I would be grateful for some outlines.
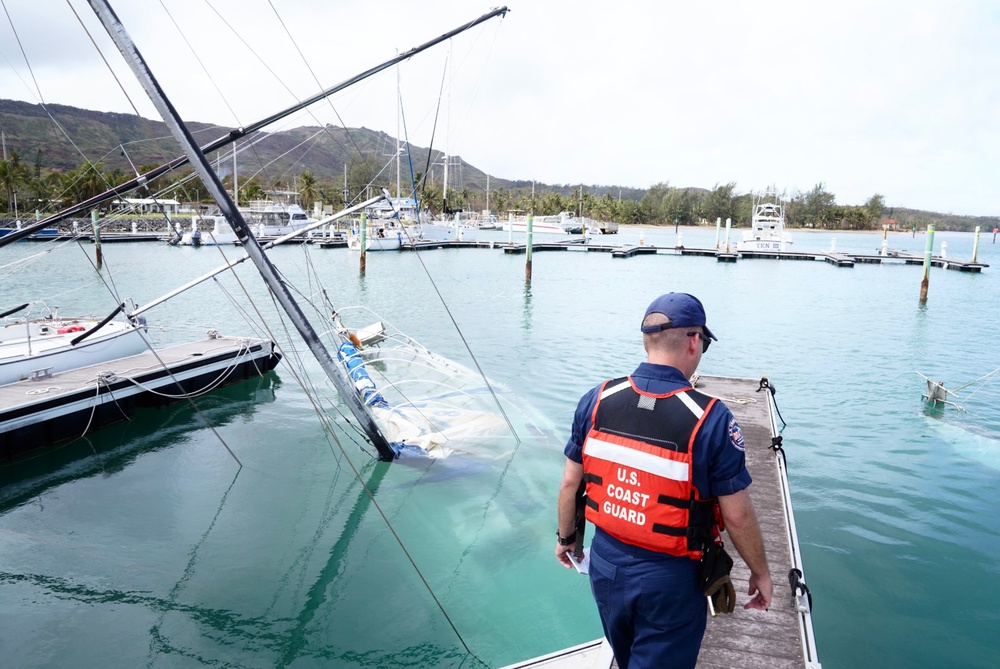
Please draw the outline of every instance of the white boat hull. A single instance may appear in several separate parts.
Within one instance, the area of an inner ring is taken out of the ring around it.
[[[779,240],[769,239],[763,239],[759,240],[743,240],[737,244],[737,251],[772,252],[787,252],[792,243],[791,240],[783,239]]]
[[[397,231],[382,237],[367,235],[365,241],[365,248],[366,252],[373,251],[392,251],[401,249],[403,235],[402,232]],[[357,251],[361,251],[361,239],[360,235],[351,235],[348,239],[348,247],[353,250]]]
[[[550,223],[532,223],[532,234],[554,234],[565,235],[569,234],[561,225]],[[527,233],[527,226],[526,222],[513,221],[513,232]],[[505,231],[511,231],[511,223],[505,222],[502,229]]]
[[[475,241],[478,236],[478,228],[467,225],[462,225],[456,226],[452,224],[428,223],[430,224],[421,224],[421,228],[420,239],[428,241]]]
[[[32,378],[43,378],[48,375],[93,365],[146,352],[148,348],[140,329],[123,322],[111,322],[75,346],[71,345],[72,340],[95,326],[97,322],[87,322],[62,319],[45,323],[31,322],[33,333],[30,339],[24,335],[28,325],[21,323],[4,326],[0,342],[0,386]],[[59,330],[69,330],[60,334]]]

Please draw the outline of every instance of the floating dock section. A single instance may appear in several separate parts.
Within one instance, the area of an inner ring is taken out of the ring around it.
[[[696,382],[696,389],[724,400],[739,421],[746,443],[746,461],[753,480],[749,490],[762,531],[775,592],[769,611],[745,610],[742,605],[750,598],[746,595],[750,572],[724,533],[723,540],[735,563],[731,576],[739,600],[733,614],[720,614],[709,619],[697,666],[702,669],[733,667],[748,669],[820,669],[811,619],[811,595],[806,586],[789,491],[784,452],[777,426],[777,409],[766,379],[755,379],[701,376]],[[610,669],[617,666],[607,642],[599,639],[510,666],[503,669]],[[560,577],[581,578],[574,571]],[[593,615],[598,615],[594,604]]]
[[[31,380],[0,386],[0,461],[9,460],[58,442],[79,437],[94,429],[130,418],[137,407],[159,407],[253,377],[260,376],[274,368],[280,359],[273,341],[212,335],[207,339],[166,348]]]

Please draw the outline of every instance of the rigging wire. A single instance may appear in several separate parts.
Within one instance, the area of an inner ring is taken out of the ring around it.
[[[477,370],[481,375],[493,398],[500,412],[519,445],[520,439],[515,429],[498,398],[493,387],[472,350],[441,292],[425,264],[421,255],[418,251],[416,255],[423,270],[457,332],[466,350],[472,359]],[[406,124],[405,113],[401,111],[404,133],[406,137],[407,155],[410,156],[410,146]],[[410,168],[411,185],[416,201],[416,186],[414,182],[415,177],[413,173],[412,158],[409,162]],[[419,200],[416,207],[419,213]]]
[[[189,402],[194,410],[218,439],[238,465],[242,469],[242,463],[216,428],[207,418],[192,397],[186,395],[184,399]],[[137,328],[136,331],[146,345],[151,354],[155,357],[157,361],[178,388],[183,387],[173,372],[161,357],[143,330]],[[105,283],[105,284],[112,296],[117,298],[116,291]],[[96,271],[96,265],[90,257],[89,254],[85,254],[88,259]],[[110,267],[107,274],[111,274]]]
[[[284,81],[243,37],[222,15],[212,4],[210,0],[205,0],[205,4],[217,15],[222,22],[274,78],[297,102],[302,103],[301,99],[292,91]],[[320,122],[313,112],[307,109],[306,111],[338,147],[346,153],[351,152],[339,142],[326,125]],[[330,100],[326,99],[337,118],[340,122],[359,156],[364,156],[340,115]],[[288,32],[276,9],[271,5],[282,26]],[[307,67],[315,80],[319,83],[310,66],[306,63]],[[259,163],[263,161],[261,157],[254,151]],[[290,34],[294,46],[298,51],[298,46]],[[264,178],[270,183],[275,183],[268,177]]]
[[[267,0],[277,19],[308,70],[312,76],[315,83],[321,89],[323,88],[322,84],[302,52],[293,36],[271,0]],[[353,136],[330,99],[326,97],[327,102],[346,133],[348,138],[357,152],[359,157],[363,157],[363,152],[357,144]],[[331,134],[331,139],[335,140]]]
[[[467,653],[485,666],[487,666],[469,647],[453,622],[419,567],[395,529],[392,522],[376,500],[372,491],[362,478],[360,473],[347,454],[343,445],[332,430],[332,426],[327,423],[327,419],[324,415],[321,419],[325,427],[330,429],[329,433],[340,450],[342,457],[338,462],[341,466],[345,461],[357,480],[362,486],[371,503],[378,512],[385,524],[421,581]],[[322,412],[313,396],[315,388],[309,387],[303,382],[294,367],[289,365],[293,371],[293,375],[313,404],[318,414],[322,416]],[[237,281],[267,330],[271,332],[270,328],[253,299],[241,281],[237,277]],[[281,310],[276,308],[282,326],[286,328],[286,335],[290,341],[291,336],[284,319],[280,317]],[[282,277],[288,286],[301,295],[300,291]],[[316,310],[315,306],[310,300],[308,303]],[[508,468],[514,454],[507,463]],[[358,428],[348,421],[354,429]],[[276,300],[272,293],[272,301]],[[303,378],[308,377],[303,373]]]
[[[40,105],[45,112],[49,119],[51,120],[58,130],[67,140],[76,151],[84,160],[86,162],[92,164],[90,160],[64,128],[55,118],[49,109],[45,101],[38,83],[33,69],[21,42],[20,37],[14,25],[7,8],[5,0],[0,0],[0,4],[2,4],[12,31],[19,46],[27,68],[30,74],[36,90],[32,94],[37,93],[37,99]],[[112,187],[111,185],[104,176],[99,173],[98,174],[108,188]],[[70,7],[77,19],[83,25],[78,14],[77,15],[71,4]],[[69,0],[67,0],[67,4],[69,4]],[[107,61],[105,60],[105,64],[107,65]],[[17,75],[20,79],[20,74]],[[84,174],[79,177],[82,178]],[[101,56],[103,60],[103,54]],[[65,194],[65,190],[62,192]]]
[[[141,119],[142,117],[132,99],[129,95],[121,81],[109,63],[92,35],[73,6],[70,0],[66,0],[67,5],[69,6],[81,27],[90,40],[95,50],[99,55],[132,108],[136,116]]]
[[[343,446],[340,442],[336,437],[336,435],[333,435],[338,447],[341,451],[344,458],[348,463],[351,468],[354,472],[356,479],[361,483],[364,488],[366,493],[374,506],[382,517],[390,531],[396,539],[401,549],[409,560],[414,568],[417,574],[420,578],[428,592],[435,601],[439,609],[445,617],[449,624],[452,628],[459,640],[465,648],[468,654],[481,662],[482,662],[468,647],[452,621],[451,620],[447,612],[442,605],[421,572],[413,558],[407,550],[401,539],[395,531],[386,515],[375,500],[373,493],[367,484],[361,479],[360,474],[357,469],[346,455]],[[215,429],[207,420],[193,401],[189,399],[197,412],[202,416],[206,423],[216,434],[220,440],[226,447],[229,451],[231,455],[240,465],[242,468],[242,464],[225,442],[218,433]],[[114,293],[115,289],[112,281],[111,285],[106,284],[106,286],[110,292]],[[449,310],[449,316],[456,328],[458,328],[457,324],[454,319]],[[443,298],[435,284],[435,290],[444,303]],[[152,345],[147,341],[147,345],[156,356],[156,351],[152,349]],[[245,294],[249,297],[247,293],[246,287],[241,283],[240,284],[241,288],[243,288]],[[468,344],[465,340],[464,336],[462,336],[463,342],[468,350]],[[412,168],[411,171],[411,184],[413,179],[412,174]],[[351,137],[353,143],[353,136],[352,138],[348,132],[348,136]],[[257,309],[256,303],[253,308]],[[266,321],[262,320],[266,326]],[[271,298],[274,299],[273,293]],[[509,418],[507,423],[510,424]],[[308,389],[306,394],[309,394]],[[422,259],[421,261],[422,265],[423,265]],[[425,266],[425,272],[427,271]],[[239,281],[238,277],[237,279],[238,283]],[[445,305],[445,306],[447,310],[447,305]],[[282,321],[283,325],[284,323],[283,319]],[[461,333],[460,329],[459,331],[460,335]],[[157,356],[158,360],[159,358],[158,354]],[[162,365],[162,360],[160,360],[160,361]],[[479,366],[477,361],[477,367]],[[355,146],[357,148],[356,143]],[[480,368],[480,372],[482,371]],[[310,397],[312,399],[311,394]],[[259,309],[258,314],[259,316]]]
[[[32,67],[31,66],[17,30],[14,25],[8,9],[5,0],[0,0],[0,4],[2,4],[10,26],[18,45],[20,51],[33,81],[40,100],[44,103],[43,97]]]
[[[170,12],[162,0],[158,0],[160,5],[178,32],[191,53],[194,57],[223,102],[239,125],[243,125],[235,111],[208,70],[206,66]]]

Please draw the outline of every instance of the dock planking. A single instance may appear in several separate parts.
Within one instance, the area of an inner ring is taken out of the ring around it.
[[[769,611],[746,610],[741,607],[750,599],[747,594],[749,570],[724,533],[723,540],[735,564],[731,575],[738,598],[735,613],[710,616],[697,665],[698,669],[720,669],[727,666],[748,669],[819,669],[810,613],[801,611],[793,603],[788,574],[795,567],[803,572],[783,461],[772,448],[773,438],[777,437],[776,410],[771,393],[756,379],[709,376],[701,376],[696,381],[696,388],[725,402],[740,423],[746,444],[746,462],[754,482],[749,489],[764,539],[774,588],[774,595]],[[541,657],[510,665],[503,669],[609,669],[617,666],[606,643],[596,640]]]

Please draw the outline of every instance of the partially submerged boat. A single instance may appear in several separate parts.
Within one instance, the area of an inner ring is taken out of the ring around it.
[[[495,441],[498,437],[515,436],[501,401],[506,391],[466,366],[436,354],[379,318],[364,306],[338,310],[333,316],[330,335],[342,368],[350,377],[357,396],[378,423],[397,456],[423,456],[441,458],[471,448],[475,442]],[[353,330],[343,324],[345,314],[355,321],[370,321],[366,326]]]
[[[787,252],[792,244],[791,236],[784,231],[785,225],[785,217],[784,206],[780,199],[775,193],[769,191],[762,194],[754,199],[750,230],[744,231],[742,240],[737,244],[737,251],[778,252]]]

